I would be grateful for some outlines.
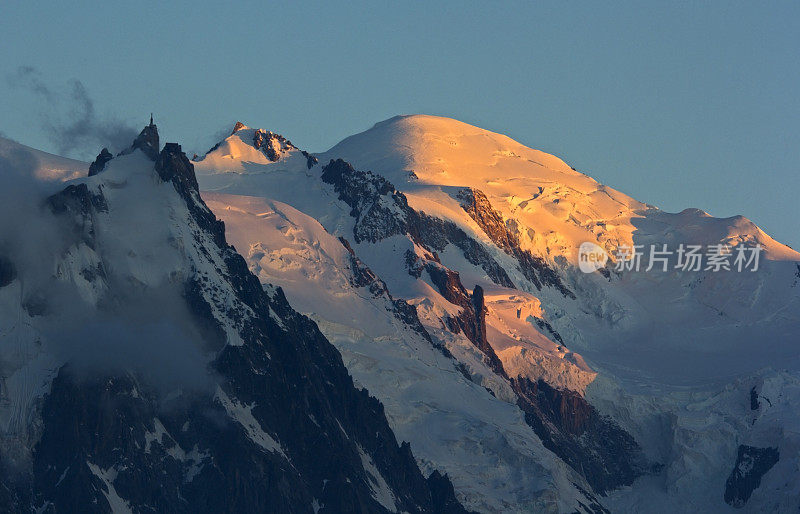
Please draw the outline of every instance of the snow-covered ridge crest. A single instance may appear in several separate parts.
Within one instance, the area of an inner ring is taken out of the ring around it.
[[[331,234],[354,241],[353,250],[371,267],[380,269],[379,275],[415,306],[432,338],[454,355],[463,371],[473,383],[491,391],[490,395],[516,409],[517,402],[525,402],[528,435],[547,437],[546,447],[569,459],[569,465],[580,471],[599,492],[626,483],[645,470],[636,445],[617,427],[602,420],[576,391],[565,396],[537,380],[545,376],[556,384],[581,391],[595,376],[579,356],[548,339],[558,335],[536,309],[525,308],[531,299],[520,293],[508,298],[516,286],[491,254],[500,251],[507,266],[520,276],[512,241],[504,248],[515,255],[507,254],[473,229],[475,222],[462,228],[446,218],[434,217],[408,207],[404,195],[382,176],[353,168],[349,163],[338,159],[307,169],[280,169],[271,164],[252,166],[250,173],[230,173],[202,161],[198,165],[200,179],[208,189],[239,194],[279,195],[282,200],[312,216]],[[270,260],[288,258],[287,243],[261,241],[260,218],[268,225],[269,202],[263,206],[254,198],[241,198],[241,202],[223,199],[225,207],[217,212],[243,237],[241,247],[250,249],[251,266],[262,274],[270,268]],[[529,259],[531,288],[547,287],[563,298],[571,295],[548,264]],[[493,323],[493,327],[485,327],[486,312],[494,307],[526,316],[517,323]],[[598,431],[608,429],[605,446],[618,448],[616,462],[604,462],[595,449]],[[370,390],[383,391],[382,400],[394,403],[392,388],[386,388],[383,376],[375,375],[364,381]],[[510,378],[487,336],[488,331],[502,349],[516,375]],[[316,276],[318,265],[299,259],[292,264],[300,267],[303,276]],[[557,403],[578,405],[565,418],[551,417]],[[349,326],[353,322],[346,313],[325,321],[322,326]],[[489,504],[494,493],[483,486],[475,505]],[[391,362],[391,369],[405,369],[420,356],[412,352],[408,364]],[[557,485],[563,495],[575,494],[575,488],[569,484]],[[296,233],[290,221],[279,221],[288,236]],[[288,289],[307,288],[296,281],[279,282]],[[280,257],[265,258],[271,245],[280,249]],[[469,281],[462,284],[457,273],[447,267],[456,265]],[[494,306],[485,306],[483,290],[489,291]],[[502,448],[485,450],[499,458],[506,452]],[[214,203],[222,197],[206,193],[206,197]],[[472,220],[459,204],[462,219]],[[460,253],[469,264],[453,259]],[[527,502],[522,491],[515,501]],[[243,216],[242,204],[253,210]],[[363,322],[351,326],[358,333]],[[507,463],[515,468],[523,463]],[[432,464],[441,462],[437,455]]]
[[[5,173],[14,173],[39,182],[53,184],[49,189],[54,190],[60,183],[83,176],[88,165],[83,162],[58,156],[28,147],[10,139],[0,137],[0,165]]]
[[[203,161],[208,166],[227,167],[229,172],[247,173],[249,169],[245,164],[237,165],[235,163],[243,163],[262,164],[277,163],[292,166],[295,160],[304,160],[308,168],[317,163],[316,159],[307,152],[299,149],[283,136],[268,130],[251,128],[241,122],[237,121],[230,135],[210,149],[202,158],[194,159],[199,162]]]
[[[375,512],[389,495],[397,511],[464,513],[453,495],[450,480],[438,473],[422,476],[407,444],[399,445],[384,416],[382,406],[365,391],[356,389],[338,354],[313,323],[292,309],[280,289],[264,289],[226,239],[223,226],[200,198],[193,166],[175,142],[157,149],[157,132],[152,121],[130,149],[97,165],[93,176],[76,180],[44,203],[64,232],[66,244],[40,248],[53,263],[53,273],[41,273],[43,295],[31,295],[28,264],[16,254],[0,261],[0,296],[2,325],[11,329],[0,334],[2,488],[0,511],[27,512],[43,505],[59,510],[113,509],[190,511],[301,511],[323,506],[333,511],[347,511],[353,502]],[[172,372],[188,370],[218,387],[198,387]],[[158,319],[174,330],[155,335],[143,329]],[[129,322],[114,332],[105,322],[120,317]],[[130,299],[141,295],[148,311],[145,316]],[[165,385],[153,379],[153,368],[166,370]],[[176,308],[186,316],[183,325],[169,312]],[[85,349],[82,363],[74,349]],[[54,318],[57,331],[46,330]],[[158,295],[165,288],[176,295]],[[67,314],[78,317],[68,324]]]
[[[611,252],[620,244],[633,244],[637,234],[635,219],[669,215],[652,206],[637,201],[573,169],[558,157],[527,147],[508,137],[452,119],[426,115],[406,115],[388,119],[359,134],[350,136],[319,156],[323,162],[330,158],[343,158],[359,169],[371,170],[384,176],[408,196],[412,207],[423,208],[437,203],[444,216],[452,216],[452,205],[444,196],[449,187],[467,187],[481,190],[506,219],[519,226],[523,248],[541,256],[563,255],[573,262],[580,243],[594,240]],[[767,258],[781,260],[800,260],[800,254],[774,240],[744,217],[712,220],[729,228],[725,234],[700,218],[706,217],[699,210],[691,209],[681,212],[687,239],[699,234],[688,225],[698,224],[705,233],[700,236],[708,242],[735,242],[744,240],[764,245]]]
[[[583,427],[585,406],[575,392],[583,392],[590,405],[622,426],[643,449],[650,463],[663,464],[608,497],[610,507],[666,512],[726,509],[725,496],[755,509],[797,504],[779,478],[764,464],[762,486],[753,493],[736,480],[726,493],[726,479],[737,464],[737,448],[730,441],[744,440],[741,455],[780,455],[778,466],[794,467],[797,436],[782,432],[784,405],[767,413],[768,401],[752,408],[748,390],[760,395],[774,369],[786,369],[792,380],[777,381],[765,398],[785,397],[788,406],[798,399],[793,384],[800,366],[794,343],[800,332],[800,254],[775,241],[743,216],[719,219],[693,208],[673,215],[635,200],[576,171],[557,158],[529,149],[506,137],[452,120],[428,116],[406,116],[389,119],[319,155],[320,164],[309,169],[283,164],[247,165],[246,173],[232,173],[239,163],[197,164],[203,190],[276,199],[317,221],[331,235],[351,239],[353,252],[400,298],[415,306],[425,329],[463,365],[470,378],[506,402],[515,395],[504,386],[504,373],[515,382],[518,394],[534,400],[546,397],[562,407],[547,412],[565,414],[560,430]],[[575,251],[582,242],[594,242],[611,252],[620,244],[762,245],[765,258],[758,272],[744,274],[678,271],[579,273]],[[264,235],[257,199],[215,198],[225,208],[247,204],[246,215],[231,208],[228,224],[242,227],[238,236],[252,249],[250,264],[279,282],[287,277],[272,267],[287,259],[300,282],[315,279],[315,265],[284,251],[286,243],[258,244]],[[593,480],[598,491],[623,483],[615,472],[611,485],[589,469],[582,455],[571,455],[549,441],[562,459]],[[318,321],[329,331],[341,334],[342,348],[363,336],[346,316]],[[313,238],[298,240],[291,223],[279,222],[266,233],[314,252]],[[365,375],[362,380],[393,398],[387,374]],[[492,504],[485,492],[458,483],[459,494],[482,497],[473,505]],[[707,398],[721,398],[709,420],[699,418]],[[360,374],[371,365],[357,356],[347,363]],[[486,336],[471,329],[473,318],[486,328]],[[308,288],[286,280],[285,290]],[[558,489],[563,499],[573,494],[562,484]],[[519,496],[508,509],[522,509]],[[516,469],[505,453],[502,465]],[[400,360],[379,365],[403,367]],[[407,222],[424,218],[425,224]]]
[[[795,343],[800,333],[800,269],[791,258],[767,260],[758,273],[608,273],[578,274],[569,260],[571,244],[585,236],[609,247],[619,242],[764,242],[781,250],[745,218],[716,219],[694,209],[671,215],[637,202],[541,156],[539,161],[507,138],[450,120],[411,116],[379,124],[391,137],[379,145],[354,144],[353,155],[376,157],[378,164],[353,165],[333,155],[315,165],[272,133],[240,127],[210,154],[221,154],[192,164],[175,143],[153,154],[156,131],[148,126],[132,149],[116,157],[101,154],[92,177],[78,179],[49,201],[54,214],[65,223],[66,249],[44,246],[56,259],[44,285],[75,285],[75,304],[92,317],[96,309],[129,308],[131,295],[179,287],[201,320],[206,343],[192,360],[203,373],[211,360],[226,396],[210,394],[201,407],[233,422],[222,426],[183,412],[172,418],[156,412],[158,396],[128,375],[86,386],[69,381],[41,323],[63,304],[59,286],[31,294],[20,259],[0,263],[0,314],[3,324],[0,414],[6,448],[35,441],[37,403],[45,397],[39,483],[66,488],[78,473],[88,472],[103,484],[83,492],[92,500],[132,502],[125,475],[144,468],[175,501],[208,491],[216,498],[255,499],[255,495],[229,496],[227,477],[246,477],[249,491],[271,491],[255,471],[266,466],[289,481],[295,504],[343,510],[350,491],[372,505],[429,505],[430,492],[412,468],[452,470],[458,497],[473,508],[496,512],[554,509],[603,509],[664,512],[724,511],[729,503],[757,511],[796,511],[798,457],[797,412],[800,370]],[[64,449],[65,427],[93,426],[87,406],[102,408],[104,394],[121,399],[109,432],[134,433],[141,444],[107,445],[88,458]],[[412,442],[399,450],[379,403],[353,388],[348,373],[382,400],[395,433]],[[243,256],[228,248],[225,231],[199,195],[193,167],[203,188],[232,194],[204,193]],[[420,139],[404,147],[385,125]],[[319,456],[333,447],[335,464],[320,471]],[[168,465],[181,470],[175,483],[160,478]],[[122,449],[135,467],[117,466]],[[401,485],[409,473],[418,478],[411,490]],[[293,311],[286,299],[312,317],[314,323]],[[166,344],[177,338],[140,338]],[[217,475],[212,464],[230,467]],[[404,167],[390,168],[390,155]]]

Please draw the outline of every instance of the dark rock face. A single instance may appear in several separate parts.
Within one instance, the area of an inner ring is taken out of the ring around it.
[[[368,287],[373,297],[377,297],[383,294],[388,294],[388,290],[384,282],[375,275],[356,255],[349,242],[344,237],[339,237],[339,240],[348,252],[350,256],[351,284],[355,287]]]
[[[132,153],[134,150],[139,149],[149,158],[154,161],[157,159],[160,148],[159,137],[156,124],[154,124],[151,116],[150,124],[143,129],[134,141],[130,148],[120,153],[120,155],[124,155]]]
[[[104,169],[107,162],[113,158],[112,154],[109,152],[107,148],[103,148],[89,168],[88,176],[93,176],[99,173]]]
[[[758,394],[755,386],[753,386],[750,391],[750,409],[753,410],[758,410],[760,407],[760,403],[758,398]]]
[[[741,507],[745,505],[755,489],[760,486],[762,477],[779,461],[779,452],[777,448],[760,448],[743,445],[739,445],[736,462],[732,471],[726,482],[724,497],[725,502],[735,507]]]
[[[279,160],[284,153],[293,150],[299,151],[306,159],[307,168],[310,169],[318,163],[318,159],[306,151],[300,150],[282,135],[260,129],[255,131],[252,143],[255,148],[262,151],[272,163]],[[201,157],[195,154],[191,160],[195,162],[202,161],[210,153],[218,149],[222,143],[222,141],[216,144]],[[242,123],[237,121],[233,128],[230,135],[233,135],[247,127]]]
[[[0,255],[0,287],[5,287],[13,282],[17,275],[16,269],[11,261],[4,257],[5,256]]]
[[[199,189],[195,174],[193,165],[182,151],[180,145],[175,143],[167,143],[162,151],[156,160],[155,169],[163,181],[167,182],[171,182],[175,185],[179,192],[186,194],[190,191],[198,191]]]
[[[432,282],[443,297],[452,304],[460,306],[462,310],[458,317],[447,318],[448,328],[455,333],[463,332],[466,337],[483,353],[486,364],[497,374],[507,379],[508,377],[500,360],[487,340],[486,333],[485,317],[486,311],[483,296],[483,291],[480,286],[476,286],[471,296],[463,286],[460,280],[459,274],[440,265],[430,263],[425,267]]]
[[[376,242],[394,235],[408,235],[413,241],[432,253],[443,251],[448,244],[453,244],[460,249],[469,262],[482,268],[494,283],[507,287],[514,288],[514,284],[503,269],[480,244],[451,222],[432,217],[410,208],[404,194],[396,190],[393,184],[375,173],[356,170],[347,162],[337,159],[323,167],[322,180],[332,185],[339,196],[351,209],[350,215],[356,219],[354,230],[354,238],[357,243],[363,241]]]
[[[203,203],[199,193],[199,189],[193,165],[182,151],[179,144],[167,143],[155,162],[155,170],[163,181],[172,183],[176,190],[185,200],[186,204],[200,228],[213,237],[215,243],[222,248],[227,247],[224,232],[224,223],[215,216]]]
[[[423,259],[421,259],[413,252],[407,249],[404,255],[404,261],[405,267],[411,277],[420,278],[424,269]]]
[[[345,161],[338,159],[323,167],[321,177],[324,182],[332,185],[342,201],[351,207],[351,216],[355,218],[354,237],[356,243],[363,241],[376,242],[388,237],[405,233],[409,208],[404,195],[396,191],[393,185],[382,177],[369,172],[358,171]]]
[[[548,332],[553,340],[557,341],[563,345],[564,343],[563,339],[558,332],[554,329],[550,323],[543,319],[536,317],[535,322],[540,330],[544,330]]]
[[[105,198],[101,195],[90,192],[86,184],[79,184],[69,186],[60,192],[50,197],[47,201],[48,206],[53,213],[70,221],[68,225],[76,239],[85,241],[90,248],[94,249],[94,212],[106,212],[108,208]]]
[[[440,294],[450,302],[461,307],[462,311],[457,318],[448,320],[449,328],[456,333],[463,331],[466,337],[484,354],[487,365],[498,375],[508,380],[518,399],[517,404],[524,413],[526,421],[547,448],[557,455],[585,478],[595,491],[600,494],[619,487],[632,484],[635,479],[648,471],[648,465],[640,447],[636,441],[610,418],[602,416],[578,392],[554,388],[542,380],[534,381],[524,377],[510,378],[504,369],[502,362],[486,339],[485,317],[486,313],[482,288],[476,286],[471,297],[462,285],[458,274],[442,266],[429,263],[425,268]]]
[[[307,163],[307,168],[310,169],[315,166],[318,162],[318,158],[314,156],[305,151],[301,151],[302,154],[306,157]]]
[[[306,159],[307,168],[310,169],[318,163],[318,159],[307,152],[300,150],[282,135],[260,129],[255,132],[253,140],[253,145],[256,149],[260,149],[267,157],[270,161],[275,162],[279,160],[284,153],[293,150],[299,151]],[[235,126],[233,134],[238,130]],[[241,125],[237,121],[237,126]],[[215,146],[211,151],[217,148]]]
[[[462,207],[496,245],[509,255],[515,257],[524,276],[540,290],[543,285],[556,288],[566,297],[575,298],[575,294],[565,286],[557,272],[547,264],[545,260],[540,257],[532,255],[529,251],[521,249],[518,235],[507,227],[500,213],[493,209],[485,194],[479,190],[466,188],[459,191],[457,197],[460,201]]]
[[[610,419],[602,416],[579,394],[573,391],[556,389],[541,381],[536,382],[508,376],[498,356],[487,340],[485,320],[486,310],[483,299],[483,291],[479,286],[470,294],[461,283],[459,274],[441,265],[436,254],[452,243],[461,250],[469,262],[482,268],[496,284],[516,288],[504,270],[480,244],[451,222],[428,216],[409,207],[406,197],[384,178],[376,174],[357,170],[344,160],[332,160],[323,168],[322,181],[332,185],[339,196],[351,209],[350,215],[355,219],[354,236],[356,241],[376,242],[394,235],[405,235],[430,253],[423,258],[408,251],[405,256],[406,269],[412,276],[419,277],[426,271],[432,283],[447,301],[462,308],[459,315],[446,320],[449,329],[456,333],[462,332],[483,353],[486,363],[497,375],[506,379],[517,394],[519,407],[525,412],[526,420],[547,447],[585,477],[598,494],[630,483],[649,469],[640,447],[631,436]],[[574,294],[562,283],[558,274],[543,260],[521,249],[518,237],[506,227],[499,213],[493,209],[482,192],[467,189],[459,195],[463,208],[482,228],[497,246],[517,260],[521,272],[538,287],[547,286],[555,288],[568,297],[574,298]],[[546,321],[540,320],[539,327],[549,331],[556,341],[564,342]]]
[[[487,275],[494,283],[510,288],[516,288],[516,286],[502,267],[481,244],[469,236],[452,222],[429,216],[422,212],[412,211],[414,215],[409,226],[409,233],[413,239],[425,248],[433,252],[439,252],[444,251],[448,243],[454,244],[471,264],[481,267]]]
[[[183,242],[197,246],[202,262],[194,262],[186,280],[184,298],[197,325],[204,327],[217,352],[209,364],[209,387],[182,391],[177,399],[166,396],[135,374],[80,376],[68,365],[60,369],[41,407],[41,436],[33,450],[31,468],[17,481],[3,479],[0,491],[0,512],[27,512],[42,506],[45,512],[109,512],[114,501],[122,501],[134,512],[309,512],[386,512],[375,492],[385,480],[398,511],[463,513],[447,477],[434,472],[427,480],[419,470],[407,442],[399,445],[387,421],[381,404],[364,390],[356,389],[338,353],[312,321],[292,310],[280,288],[265,291],[244,260],[225,240],[223,227],[199,197],[192,167],[177,145],[167,145],[158,157],[154,169],[163,180],[171,182],[190,208],[193,240]],[[80,228],[75,235],[96,246],[95,233],[85,228],[106,205],[83,185],[67,188],[49,201],[52,210]],[[242,340],[240,345],[220,345],[231,329]],[[362,269],[357,279],[367,284],[371,272]]]
[[[280,159],[282,152],[294,149],[298,150],[290,141],[281,135],[259,129],[255,131],[253,142],[254,147],[261,150],[267,157],[270,161],[274,162]]]
[[[576,509],[575,514],[611,514],[611,512],[600,504],[599,499],[593,494],[586,490],[578,484],[573,482],[573,486],[588,500],[588,504],[578,500],[578,503],[581,509]]]
[[[452,354],[446,347],[432,339],[420,320],[416,307],[402,299],[393,297],[388,290],[387,285],[365,265],[356,255],[349,243],[345,238],[340,237],[339,239],[350,254],[351,283],[354,287],[367,288],[374,298],[384,296],[392,307],[388,307],[394,316],[412,330],[420,335],[430,344],[448,358],[452,358]],[[454,364],[462,374],[463,369],[454,360]]]
[[[487,341],[486,344],[488,347],[488,342],[486,334],[486,328],[485,319],[486,309],[484,301],[484,295],[483,290],[480,286],[476,285],[473,290],[471,301],[475,315],[475,334],[478,339],[482,341]]]
[[[650,470],[639,444],[610,418],[603,416],[577,392],[564,389],[556,389],[542,380],[533,381],[523,376],[511,380],[513,388],[518,394],[518,404],[525,413],[526,420],[543,442],[544,446],[552,451],[582,475],[597,493],[601,494],[619,487],[632,484],[635,479]]]

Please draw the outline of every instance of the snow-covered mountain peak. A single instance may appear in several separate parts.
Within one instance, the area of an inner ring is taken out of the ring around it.
[[[15,246],[0,244],[0,472],[0,512],[30,512],[43,505],[50,511],[136,512],[155,509],[178,512],[259,511],[353,511],[353,505],[366,512],[463,512],[446,477],[428,470],[423,477],[407,442],[399,445],[378,401],[355,387],[338,353],[311,321],[292,310],[280,289],[262,287],[241,256],[226,242],[224,226],[199,197],[193,166],[177,143],[167,143],[159,153],[156,127],[151,121],[128,152],[113,157],[102,151],[94,175],[76,179],[57,193],[43,199],[38,188],[19,200],[19,206],[41,205]],[[0,190],[6,191],[17,178],[0,159]],[[12,231],[5,223],[0,242]],[[26,258],[36,252],[41,264]]]
[[[703,211],[691,208],[676,214],[665,213],[650,205],[640,202],[573,169],[558,157],[527,147],[509,137],[452,119],[426,115],[395,116],[376,124],[368,130],[345,139],[320,156],[321,163],[336,157],[350,162],[356,169],[370,170],[383,176],[408,196],[409,203],[416,208],[447,217],[459,216],[461,209],[458,199],[464,188],[477,190],[506,221],[518,228],[522,247],[542,256],[562,256],[574,263],[581,243],[592,240],[611,253],[620,245],[660,242],[669,236],[678,244],[695,238],[704,244],[723,242],[735,245],[741,242],[758,243],[764,247],[767,258],[774,260],[800,260],[800,254],[771,238],[749,220],[741,216],[715,219]]]
[[[537,175],[545,172],[550,178],[568,181],[579,174],[557,157],[526,147],[507,136],[489,131],[451,118],[427,115],[406,115],[394,117],[376,124],[366,131],[347,138],[325,153],[345,158],[357,168],[370,169],[386,176],[391,181],[402,183],[413,171],[417,182],[442,185],[462,185],[483,184],[489,179],[508,179],[537,168]],[[487,168],[493,168],[491,175],[487,174]],[[395,175],[396,170],[407,173]]]
[[[458,198],[464,188],[478,191],[505,220],[512,220],[520,230],[520,243],[523,248],[543,256],[564,256],[572,262],[581,242],[596,240],[611,247],[621,242],[630,243],[632,239],[630,218],[650,207],[603,185],[588,176],[574,170],[559,158],[527,147],[506,136],[451,119],[433,116],[416,115],[391,118],[362,133],[347,138],[319,157],[322,162],[338,157],[352,163],[355,168],[373,171],[385,177],[406,194],[412,207],[447,218],[463,217],[463,209]],[[613,231],[597,230],[597,224],[616,227]]]
[[[240,121],[237,121],[235,124],[231,133],[231,135],[242,129],[248,129],[250,128]]]
[[[145,126],[129,148],[127,150],[123,150],[119,155],[124,155],[129,154],[138,149],[154,162],[156,160],[160,149],[159,137],[157,127],[154,123],[151,115],[149,124]]]
[[[258,167],[254,168],[252,165],[263,165],[277,163],[291,167],[298,163],[307,169],[317,163],[316,159],[307,152],[301,150],[280,134],[264,129],[257,129],[251,128],[241,122],[237,121],[230,135],[218,143],[197,162],[203,162],[203,168],[223,169],[227,172],[245,173],[262,172]]]
[[[96,477],[106,485],[88,489],[86,503],[116,494],[135,507],[151,501],[128,487],[132,474],[162,478],[162,461],[181,468],[168,494],[171,500],[248,499],[239,510],[265,510],[256,497],[231,490],[226,476],[282,501],[261,478],[263,468],[288,480],[292,503],[350,512],[351,487],[363,488],[364,498],[391,511],[445,511],[429,502],[438,496],[419,480],[411,490],[400,482],[417,465],[434,479],[447,471],[460,501],[479,512],[605,511],[600,501],[616,511],[715,512],[746,503],[751,511],[797,510],[798,487],[784,478],[798,470],[798,360],[796,348],[800,300],[800,257],[743,217],[716,218],[697,208],[669,214],[604,186],[553,157],[486,130],[435,116],[400,116],[344,141],[316,159],[278,134],[239,123],[202,159],[190,162],[176,143],[159,150],[156,125],[148,125],[129,151],[115,157],[103,150],[84,176],[45,202],[68,241],[54,251],[49,237],[45,278],[72,291],[75,302],[58,301],[49,281],[34,295],[32,267],[15,252],[0,256],[0,322],[11,328],[0,347],[0,423],[27,437],[33,414],[43,398],[44,444],[29,445],[43,499],[72,498],[79,476]],[[76,451],[62,451],[64,426],[93,426],[82,405],[94,405],[96,395],[52,375],[65,358],[32,359],[63,339],[34,333],[63,306],[80,305],[92,317],[129,316],[127,298],[136,293],[160,310],[165,303],[186,304],[175,326],[201,327],[201,334],[187,338],[203,382],[218,381],[219,389],[199,388],[198,401],[232,421],[235,433],[191,416],[157,414],[142,394],[119,390],[144,415],[131,417],[142,445],[108,444],[106,453],[68,441]],[[587,275],[578,271],[575,248],[587,240],[613,251],[617,245],[763,245],[767,259],[755,273],[668,269],[636,272],[609,267]],[[383,402],[382,406],[354,390],[348,375]],[[398,449],[381,410],[397,435],[411,444]]]

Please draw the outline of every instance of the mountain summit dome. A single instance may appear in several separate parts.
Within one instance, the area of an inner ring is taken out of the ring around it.
[[[378,123],[364,132],[348,137],[323,154],[340,157],[350,162],[358,168],[371,169],[376,172],[387,175],[388,179],[400,183],[404,176],[391,176],[394,171],[414,172],[420,182],[443,185],[466,185],[464,181],[484,184],[486,179],[511,178],[524,170],[553,177],[564,175],[570,177],[579,175],[559,158],[527,147],[505,135],[493,132],[450,118],[427,115],[401,115]],[[487,167],[492,168],[492,175],[487,175]]]

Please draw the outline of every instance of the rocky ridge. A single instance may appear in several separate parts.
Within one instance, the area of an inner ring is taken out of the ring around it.
[[[128,280],[121,276],[109,236],[120,215],[145,218],[148,207],[159,199],[170,201],[171,219],[162,219],[179,262],[186,266],[173,279],[196,326],[204,327],[201,345],[213,351],[203,374],[210,380],[204,387],[167,396],[137,371],[87,375],[69,363],[62,364],[40,403],[38,436],[19,472],[11,472],[12,461],[2,457],[5,476],[0,502],[4,511],[64,511],[103,512],[122,508],[184,512],[260,511],[309,512],[375,511],[462,512],[447,478],[437,473],[423,478],[406,442],[399,446],[386,421],[381,404],[365,391],[356,389],[338,353],[310,320],[292,310],[280,289],[263,289],[242,258],[226,241],[224,228],[200,198],[192,165],[176,143],[154,154],[158,133],[151,122],[128,150],[104,165],[90,180],[71,186],[47,200],[53,214],[71,226],[72,252],[87,252],[95,259],[76,270],[99,294],[98,313],[115,305],[124,309],[126,293],[118,288]],[[150,196],[132,205],[123,197],[141,185]],[[124,184],[118,181],[129,165],[144,174],[141,183],[131,175]],[[149,173],[173,189],[171,193],[146,178]],[[136,149],[147,158],[151,171],[138,164]],[[151,287],[142,283],[145,296]]]

